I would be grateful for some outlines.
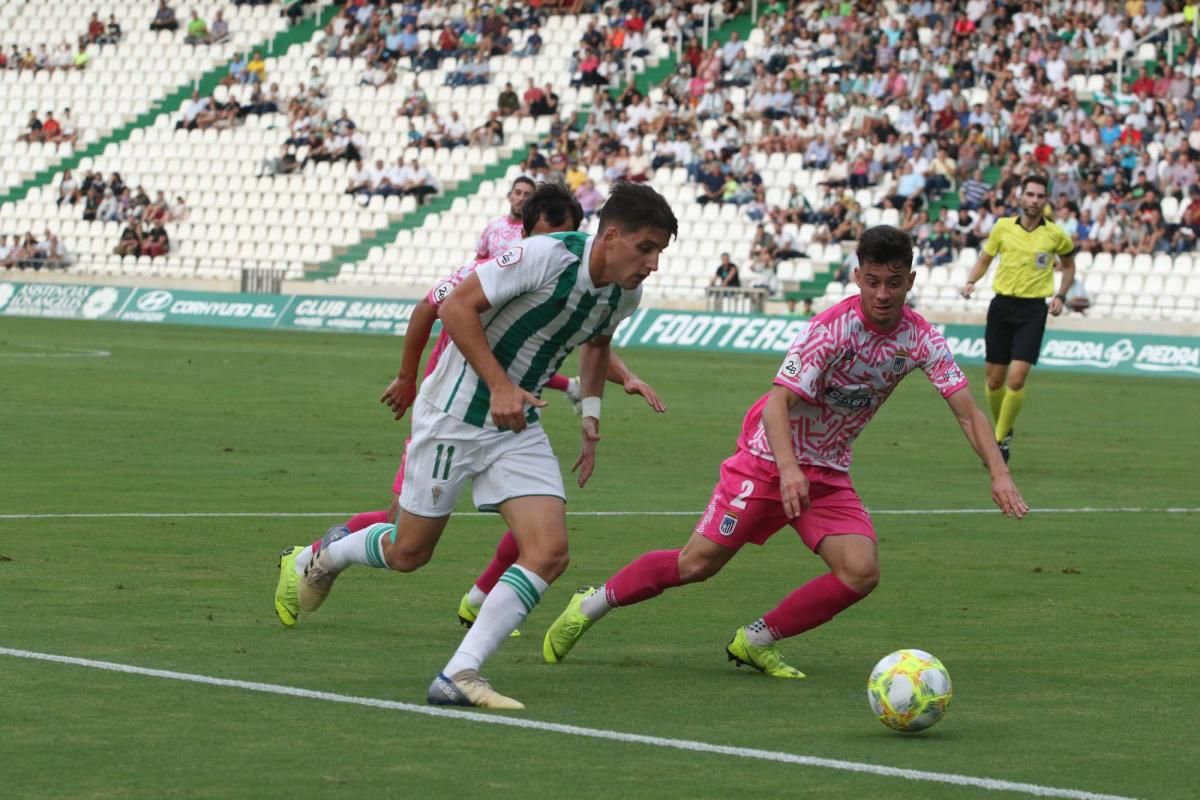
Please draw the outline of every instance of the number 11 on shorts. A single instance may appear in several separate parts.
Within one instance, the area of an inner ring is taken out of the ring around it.
[[[454,445],[445,446],[439,443],[436,449],[436,454],[432,477],[436,480],[448,480],[453,458],[455,447]],[[445,455],[445,464],[443,469],[441,465],[443,455]],[[439,478],[439,470],[442,472]]]

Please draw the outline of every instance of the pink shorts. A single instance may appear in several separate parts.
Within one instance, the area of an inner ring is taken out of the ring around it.
[[[393,492],[397,497],[402,493],[402,489],[405,470],[408,447],[412,440],[411,436],[406,439],[404,447],[404,452],[393,482]]]
[[[761,545],[782,528],[790,525],[800,536],[807,547],[815,552],[824,536],[841,534],[861,534],[875,541],[876,537],[870,517],[853,487],[848,473],[828,468],[804,465],[803,470],[809,482],[811,507],[789,521],[784,511],[779,491],[779,476],[775,463],[740,450],[721,464],[720,478],[708,506],[695,531],[721,546],[737,549],[748,542]]]

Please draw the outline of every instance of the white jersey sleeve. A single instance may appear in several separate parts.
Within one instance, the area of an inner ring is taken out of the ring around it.
[[[495,257],[478,265],[474,271],[493,310],[498,308],[514,298],[529,293],[555,279],[575,258],[561,243],[551,237],[537,237],[521,241]]]

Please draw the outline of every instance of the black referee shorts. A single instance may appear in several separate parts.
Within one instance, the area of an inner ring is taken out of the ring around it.
[[[1048,311],[1048,305],[1043,298],[1022,298],[996,294],[989,305],[985,333],[985,359],[988,363],[1008,365],[1014,360],[1026,361],[1031,364],[1037,363],[1044,334]]]

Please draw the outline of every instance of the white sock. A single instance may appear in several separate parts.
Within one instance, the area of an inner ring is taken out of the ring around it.
[[[479,670],[483,663],[521,623],[536,605],[549,584],[533,572],[519,565],[513,565],[501,577],[482,605],[477,618],[443,671],[444,675],[451,677],[464,670]]]
[[[615,607],[608,603],[607,594],[605,586],[601,585],[594,593],[584,598],[580,607],[581,612],[590,620],[595,621],[599,619]]]
[[[395,526],[387,523],[376,523],[346,536],[324,547],[323,565],[335,573],[340,572],[352,564],[360,564],[377,568],[387,568],[382,549],[382,542],[385,537],[394,537]]]
[[[768,646],[774,644],[776,640],[764,620],[761,618],[755,622],[745,627],[747,639],[750,644],[761,647]]]
[[[480,606],[486,599],[488,594],[481,589],[476,585],[473,584],[470,588],[467,594],[467,601],[472,605]]]
[[[305,570],[313,558],[312,546],[308,545],[297,555],[295,563],[295,570],[297,575],[303,576]]]

